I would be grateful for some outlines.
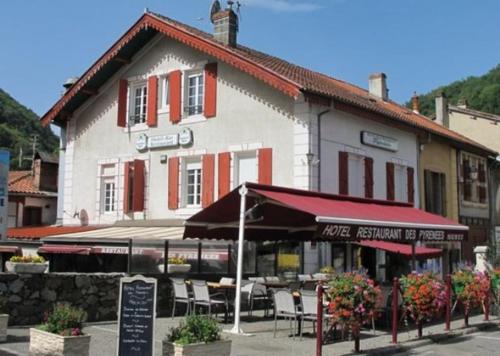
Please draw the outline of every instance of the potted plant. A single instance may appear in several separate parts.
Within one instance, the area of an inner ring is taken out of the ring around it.
[[[49,263],[42,257],[37,255],[30,255],[26,256],[12,256],[9,261],[6,262],[6,267],[7,271],[17,273],[22,273],[37,274],[44,273],[47,271]]]
[[[71,305],[64,303],[57,303],[53,311],[45,316],[45,322],[36,328],[30,328],[30,341],[29,348],[30,354],[36,355],[81,356],[89,356],[90,335],[84,335],[82,331],[82,324],[86,317],[86,313],[81,309],[72,307]]]
[[[186,273],[190,270],[191,266],[190,264],[187,264],[185,259],[181,257],[169,257],[168,259],[167,272],[170,273]]]
[[[440,312],[441,308],[443,308],[446,302],[445,285],[432,273],[419,274],[414,272],[406,276],[403,276],[400,280],[403,291],[403,298],[405,309],[405,319],[409,316],[414,320],[417,326],[418,334],[418,338],[422,338],[422,325],[425,320],[429,321]]]
[[[171,329],[169,334],[163,342],[163,355],[168,356],[170,355],[175,356],[208,355],[229,356],[231,353],[231,340],[221,340],[221,330],[216,320],[212,317],[197,315],[187,316],[185,322],[181,322],[179,326]]]
[[[0,342],[5,342],[7,339],[7,332],[9,316],[8,312],[7,299],[1,295],[0,300]]]
[[[464,323],[467,328],[469,326],[468,321],[471,310],[482,305],[489,291],[490,283],[488,278],[483,272],[475,272],[470,269],[463,269],[453,273],[452,278],[454,292],[457,298],[462,303],[464,314]]]
[[[377,301],[380,297],[380,288],[374,285],[374,282],[365,275],[354,272],[349,272],[340,274],[334,275],[328,286],[327,295],[329,302],[328,308],[334,322],[338,323],[346,329],[351,331],[355,344],[355,352],[360,352],[360,347],[359,342],[361,326],[366,323],[370,323],[376,316],[375,310]]]
[[[335,275],[335,270],[333,267],[333,266],[326,265],[321,268],[319,272],[324,276],[324,279],[329,280],[333,279],[334,273]]]

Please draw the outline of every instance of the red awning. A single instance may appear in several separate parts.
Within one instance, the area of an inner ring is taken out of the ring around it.
[[[403,255],[407,257],[412,257],[412,245],[391,242],[381,241],[365,240],[361,240],[358,244],[362,246],[377,249],[383,250],[387,252],[399,254]],[[426,247],[416,246],[415,249],[415,254],[416,258],[436,258],[442,256],[442,250],[438,248],[430,248]]]
[[[71,245],[42,245],[38,250],[39,253],[54,254],[70,254],[89,255],[91,251],[91,247]]]
[[[21,254],[21,250],[19,247],[15,246],[7,246],[3,245],[5,246],[0,246],[0,253],[8,253],[17,254],[15,255]]]
[[[409,204],[320,193],[308,191],[250,183],[246,183],[247,193],[247,210],[254,210],[249,214],[245,227],[245,240],[309,240],[342,241],[378,240],[393,241],[461,241],[465,239],[468,228],[453,221],[418,209]],[[204,238],[237,240],[240,204],[239,187],[208,207],[194,215],[185,222],[184,238]]]

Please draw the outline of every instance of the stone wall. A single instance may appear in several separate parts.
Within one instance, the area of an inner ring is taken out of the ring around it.
[[[88,321],[103,321],[116,320],[119,294],[119,280],[125,274],[117,273],[94,273],[90,274],[76,273],[21,274],[7,273],[0,273],[0,295],[7,298],[10,317],[9,324],[14,325],[33,325],[41,322],[45,312],[51,309],[55,302],[67,302],[75,306],[83,308],[88,313]],[[157,316],[169,315],[171,308],[171,285],[166,276],[160,275],[154,275],[158,279]]]

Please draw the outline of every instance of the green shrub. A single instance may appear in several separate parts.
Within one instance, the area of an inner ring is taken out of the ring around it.
[[[181,322],[179,326],[171,329],[167,339],[171,342],[182,345],[198,343],[208,343],[220,340],[220,335],[221,331],[217,322],[215,319],[210,317],[197,315],[187,316],[185,322]]]
[[[82,309],[73,307],[71,305],[64,303],[57,303],[52,312],[45,315],[45,320],[44,324],[40,325],[38,329],[63,336],[77,336],[82,335],[82,324],[86,318],[86,314]]]

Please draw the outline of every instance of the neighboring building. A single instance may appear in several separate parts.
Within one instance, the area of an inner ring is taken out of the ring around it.
[[[469,235],[471,243],[475,245],[487,244],[494,245],[496,240],[497,256],[500,248],[500,163],[496,152],[500,152],[500,116],[471,109],[465,99],[459,106],[449,105],[444,94],[435,99],[441,109],[437,111],[438,122],[442,119],[443,125],[470,138],[475,141],[487,147],[492,151],[489,157],[484,156],[480,157],[465,151],[461,152],[459,156],[460,167],[458,171],[460,176],[460,220],[471,228]]]
[[[28,171],[9,171],[8,188],[9,192],[8,203],[8,228],[31,226],[53,225],[56,221],[57,195],[58,158],[39,151],[35,156],[32,170]]]
[[[174,238],[179,236],[179,225],[173,224],[167,232],[166,221],[182,221],[246,181],[362,197],[403,202],[419,207],[420,194],[417,173],[420,143],[426,138],[433,137],[475,147],[475,143],[389,100],[385,74],[379,73],[369,77],[369,91],[237,44],[235,28],[236,14],[228,9],[214,15],[217,25],[214,36],[154,13],[147,12],[89,69],[41,119],[44,126],[53,123],[61,127],[62,143],[59,203],[60,217],[65,225],[105,225],[119,223],[107,237],[104,228],[93,236],[91,232],[66,236],[68,242],[77,237],[110,242],[132,226],[140,227],[127,237],[149,236],[145,229],[154,227],[161,220],[156,236],[170,232]],[[321,265],[332,264],[340,270],[360,266],[359,257],[365,261],[370,271],[385,279],[387,259],[384,252],[367,249],[361,255],[359,247],[350,244],[302,243],[263,244],[248,248],[248,257],[253,255],[256,261],[246,271],[268,274],[290,269],[290,261],[296,261],[295,271],[315,272]],[[210,250],[218,248],[208,244],[205,255],[224,256],[220,259],[228,262],[228,248],[210,255]],[[205,245],[196,248],[205,253]]]

